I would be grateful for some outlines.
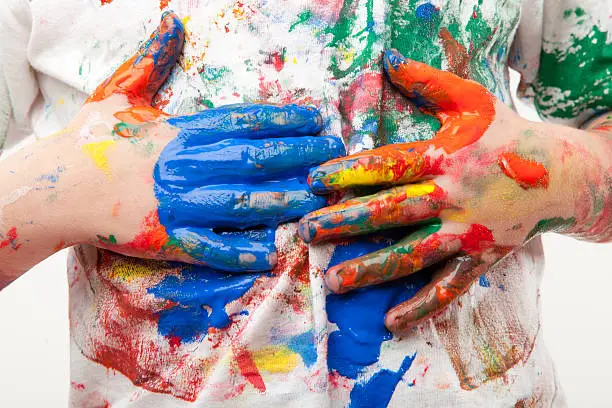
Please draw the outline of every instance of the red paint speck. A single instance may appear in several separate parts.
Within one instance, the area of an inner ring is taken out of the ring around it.
[[[109,4],[112,3],[113,0],[100,0],[101,5],[104,6],[105,4]]]
[[[10,245],[13,249],[14,250],[18,250],[21,246],[22,245],[15,242],[18,238],[16,227],[12,227],[8,232],[5,238],[1,241],[0,242],[0,249],[2,249],[9,246]]]

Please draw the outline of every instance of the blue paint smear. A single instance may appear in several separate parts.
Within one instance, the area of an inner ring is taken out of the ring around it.
[[[490,286],[490,282],[486,276],[485,275],[481,275],[479,279],[479,285],[482,287],[489,288]]]
[[[399,382],[411,366],[416,356],[416,352],[411,356],[405,357],[400,368],[397,372],[385,369],[381,370],[373,375],[367,382],[356,384],[350,394],[351,400],[349,408],[382,408],[387,407]]]
[[[262,274],[235,274],[218,272],[208,268],[195,266],[190,268],[183,268],[180,277],[170,275],[165,277],[159,284],[147,290],[158,298],[178,303],[175,307],[159,312],[158,332],[162,335],[168,337],[177,337],[186,342],[190,342],[205,337],[211,327],[223,329],[229,326],[230,318],[225,310],[227,304],[242,297],[253,285],[255,281]]]
[[[425,3],[417,7],[416,12],[416,16],[421,19],[425,21],[429,21],[433,19],[433,18],[439,11],[433,4],[429,3]]]
[[[301,334],[294,337],[290,339],[288,344],[288,348],[294,352],[299,354],[302,358],[306,367],[310,367],[316,363],[317,358],[317,354],[313,331],[311,330]]]
[[[271,270],[275,262],[274,233],[268,234],[257,241],[248,234],[251,229],[265,229],[273,231],[279,224],[297,219],[326,205],[326,198],[313,193],[305,182],[309,168],[346,154],[341,138],[329,136],[315,136],[321,129],[322,118],[316,108],[293,105],[282,106],[253,104],[240,104],[205,110],[193,115],[172,117],[166,122],[179,129],[178,135],[163,149],[153,173],[160,223],[166,228],[171,244],[178,247],[193,258],[219,270],[241,272]],[[237,230],[236,234],[229,236],[221,233]]]

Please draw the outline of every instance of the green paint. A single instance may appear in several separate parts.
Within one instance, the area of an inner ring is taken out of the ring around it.
[[[199,100],[199,104],[204,106],[208,108],[214,108],[214,103],[208,99],[204,98],[202,98]]]
[[[553,217],[555,218],[544,219],[538,222],[531,232],[526,236],[525,242],[540,234],[547,232],[563,232],[574,226],[576,222],[576,218],[569,218],[565,219],[561,217]]]
[[[292,32],[295,28],[297,26],[301,24],[305,23],[311,19],[313,15],[311,11],[308,9],[306,9],[298,15],[298,19],[290,26],[289,31],[290,32]]]
[[[340,79],[357,72],[361,72],[363,67],[373,63],[379,56],[379,52],[374,52],[374,44],[377,38],[374,28],[375,23],[373,15],[373,0],[362,0],[361,3],[365,2],[365,6],[361,7],[360,0],[345,0],[341,9],[338,20],[334,26],[327,29],[325,33],[332,34],[332,39],[327,46],[338,51],[331,57],[330,69],[335,78]],[[365,13],[365,26],[359,25],[360,18],[360,12]],[[350,64],[345,67],[348,62]]]
[[[229,68],[224,66],[218,67],[207,65],[200,68],[198,71],[203,82],[215,81],[218,80],[228,73],[231,72]]]
[[[135,125],[124,122],[118,122],[114,127],[112,134],[113,136],[117,136],[121,134],[121,133],[125,133],[133,135],[136,135],[140,129],[140,125]]]
[[[112,234],[107,237],[101,236],[102,235],[97,235],[97,237],[100,243],[108,245],[116,245],[117,243],[117,241],[114,235],[113,236]]]
[[[575,118],[587,111],[601,109],[609,109],[612,104],[612,44],[606,44],[607,34],[594,24],[590,34],[580,39],[574,37],[571,46],[567,49],[556,49],[550,52],[542,51],[540,63],[539,76],[534,86],[536,93],[535,104],[542,117],[548,117],[570,119]],[[578,22],[589,22],[594,20],[580,8],[574,10],[574,15],[579,18]],[[570,12],[567,18],[574,18]]]

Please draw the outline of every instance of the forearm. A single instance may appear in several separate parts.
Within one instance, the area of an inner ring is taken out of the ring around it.
[[[550,125],[555,135],[555,145],[553,157],[559,164],[560,172],[556,175],[567,180],[567,189],[564,195],[559,197],[560,200],[567,199],[568,213],[565,218],[572,221],[568,223],[567,234],[585,240],[597,242],[604,242],[612,240],[612,141],[611,114],[605,114],[591,121],[581,130],[560,126]]]
[[[78,209],[80,205],[78,198],[73,196],[74,186],[80,182],[78,178],[77,164],[65,157],[63,153],[72,151],[69,140],[60,135],[23,149],[0,163],[0,290],[33,266],[60,249],[78,240],[80,235],[81,221]]]

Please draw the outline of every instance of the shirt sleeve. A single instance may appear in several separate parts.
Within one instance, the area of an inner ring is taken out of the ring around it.
[[[0,10],[0,73],[0,154],[17,146],[26,139],[34,137],[31,128],[30,112],[39,95],[39,89],[35,73],[28,60],[28,47],[32,25],[29,0],[6,0]]]
[[[521,83],[519,87],[519,96],[533,98],[534,106],[543,120],[579,127],[586,120],[598,112],[612,109],[612,18],[612,3],[608,0],[523,0],[520,23],[510,56],[510,66],[521,73]]]

